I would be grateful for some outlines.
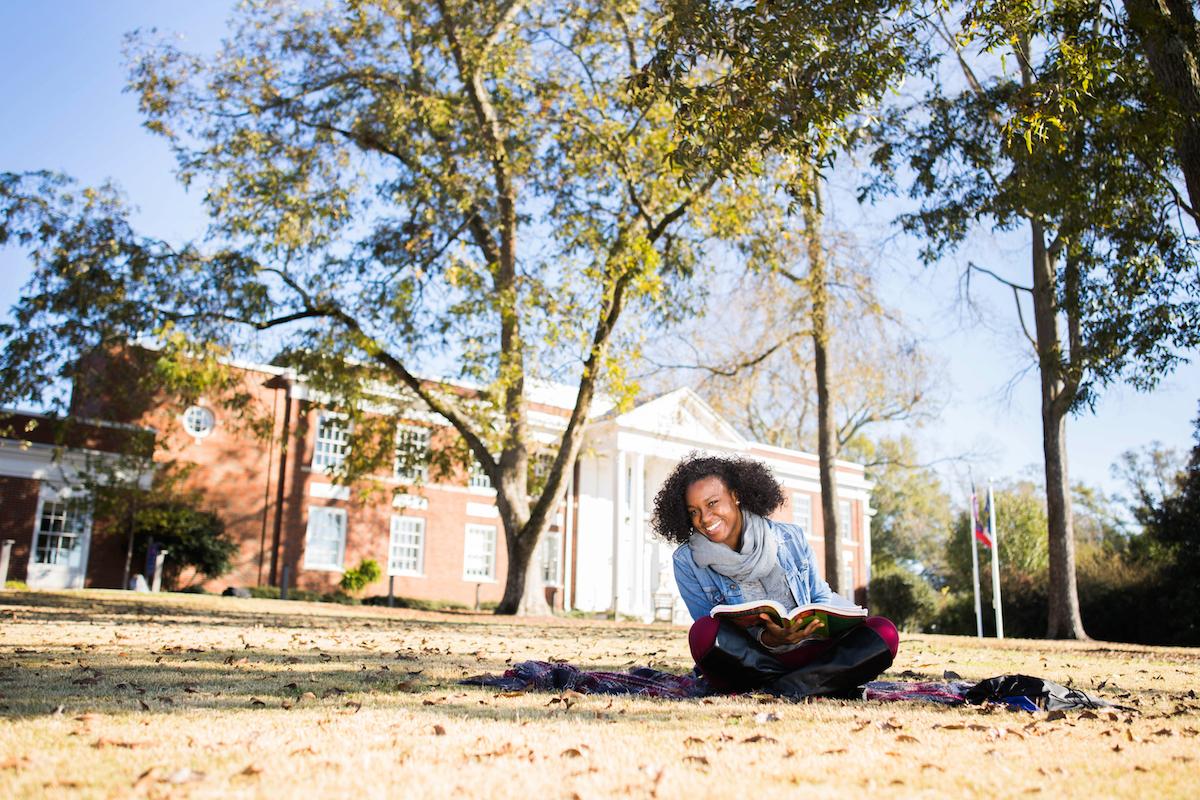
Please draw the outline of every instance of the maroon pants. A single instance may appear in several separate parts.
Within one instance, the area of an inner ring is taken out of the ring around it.
[[[689,643],[692,657],[698,665],[715,644],[719,621],[710,617],[705,617],[696,621],[689,630]],[[822,642],[810,644],[792,651],[778,654],[774,657],[787,667],[800,668],[838,644],[838,639],[831,639]],[[881,616],[867,617],[864,623],[879,635],[889,648],[894,658],[898,651],[899,639],[897,629],[891,621]]]

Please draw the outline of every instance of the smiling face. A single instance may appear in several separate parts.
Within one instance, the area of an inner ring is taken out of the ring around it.
[[[742,518],[736,494],[717,476],[708,476],[692,482],[686,489],[685,498],[689,519],[693,528],[714,543],[723,544],[736,551],[740,548],[742,533]]]

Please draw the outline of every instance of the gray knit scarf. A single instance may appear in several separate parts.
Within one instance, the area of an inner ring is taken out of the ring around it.
[[[778,565],[777,552],[778,543],[769,526],[763,518],[751,512],[742,510],[742,539],[740,552],[724,544],[714,543],[698,532],[693,532],[689,538],[689,546],[695,562],[702,568],[709,567],[739,583],[749,580],[762,581],[768,592],[773,588],[766,584],[773,573],[779,573],[778,578],[783,579],[782,572]]]

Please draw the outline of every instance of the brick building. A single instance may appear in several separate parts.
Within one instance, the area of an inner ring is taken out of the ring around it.
[[[482,470],[455,468],[443,473],[425,466],[428,454],[452,444],[455,435],[442,419],[423,410],[411,397],[379,391],[378,409],[400,419],[396,435],[398,457],[391,471],[347,486],[330,477],[348,454],[348,422],[330,411],[302,376],[269,365],[234,364],[237,385],[257,425],[204,400],[180,410],[150,392],[137,390],[136,363],[104,361],[105,381],[82,381],[87,387],[121,385],[121,393],[75,389],[72,417],[110,419],[96,430],[153,431],[161,438],[156,457],[195,465],[186,480],[203,495],[206,508],[220,514],[238,547],[231,572],[206,587],[278,585],[323,591],[334,589],[344,570],[369,557],[384,567],[384,578],[365,592],[385,594],[390,579],[397,595],[471,603],[500,600],[506,568],[506,553],[493,490]],[[535,567],[555,608],[617,612],[649,619],[676,594],[670,567],[671,547],[650,535],[650,500],[675,463],[691,450],[748,455],[768,463],[784,486],[790,502],[776,515],[804,526],[819,560],[825,559],[815,455],[749,442],[689,389],[679,389],[619,413],[598,403],[566,491],[566,498],[540,547]],[[10,576],[36,586],[121,586],[125,552],[117,537],[94,531],[86,514],[59,521],[68,478],[19,466],[16,452],[35,445],[13,425],[0,439],[0,513],[5,537],[18,541]],[[869,487],[861,466],[840,461],[837,468],[841,514],[847,533],[839,561],[844,581],[862,595],[870,564]],[[575,394],[570,387],[540,386],[531,391],[529,419],[534,440],[553,447],[564,429]],[[64,524],[75,536],[67,557],[76,565],[69,583],[46,576],[43,561]],[[687,611],[676,601],[672,614],[683,622]],[[79,448],[68,448],[65,466]]]

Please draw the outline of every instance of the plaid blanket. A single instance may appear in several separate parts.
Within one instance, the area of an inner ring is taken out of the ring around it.
[[[624,672],[586,671],[570,664],[539,661],[527,661],[516,664],[501,675],[479,675],[462,680],[462,684],[484,686],[507,691],[575,691],[585,694],[625,694],[668,699],[699,698],[717,693],[704,679],[691,673],[678,675],[647,668],[639,668]],[[960,681],[952,683],[873,681],[866,685],[865,699],[885,701],[922,701],[953,705],[963,703],[965,692],[972,684]]]

